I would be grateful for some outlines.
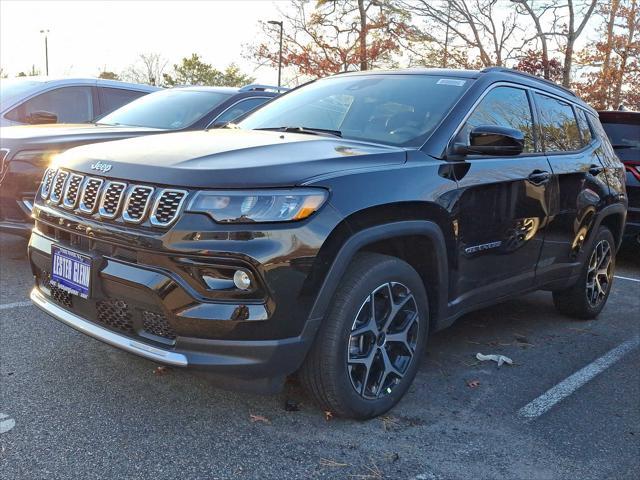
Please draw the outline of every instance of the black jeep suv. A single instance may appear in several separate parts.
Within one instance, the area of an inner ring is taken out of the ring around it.
[[[114,346],[164,364],[203,369],[230,377],[259,379],[272,388],[294,371],[322,407],[344,417],[369,418],[388,410],[404,395],[416,374],[428,335],[451,324],[460,315],[534,289],[549,289],[560,312],[579,318],[593,318],[602,310],[611,289],[615,257],[623,232],[627,205],[624,168],[615,155],[594,111],[569,91],[534,77],[499,68],[477,71],[428,70],[345,74],[319,80],[279,97],[235,125],[206,132],[173,133],[78,147],[65,152],[44,176],[34,209],[35,225],[28,249],[36,284],[30,297],[38,307],[66,324]]]

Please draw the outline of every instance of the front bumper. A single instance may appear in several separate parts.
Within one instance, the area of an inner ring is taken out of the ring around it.
[[[166,309],[166,300],[188,296],[190,292],[178,280],[162,270],[105,257],[99,269],[95,291],[90,299],[61,295],[47,284],[47,273],[51,264],[51,247],[55,242],[34,230],[29,246],[29,258],[37,282],[30,296],[35,305],[53,317],[79,331],[115,347],[165,365],[200,369],[225,376],[245,379],[282,378],[296,370],[302,363],[317,328],[317,322],[307,321],[299,336],[275,339],[249,339],[241,340],[220,338],[219,333],[226,328],[230,332],[241,323],[263,323],[269,321],[260,312],[260,305],[237,305],[221,302],[199,302],[192,296],[182,316]],[[100,315],[106,311],[99,306],[104,302],[110,302],[115,298],[121,303],[120,307],[110,307],[108,318]],[[206,318],[188,317],[190,313],[204,310],[210,316]],[[144,317],[148,312],[156,323],[149,329]],[[233,316],[238,309],[245,313],[243,317]]]

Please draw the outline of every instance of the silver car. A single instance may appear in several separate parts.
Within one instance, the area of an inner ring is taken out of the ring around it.
[[[56,79],[41,77],[29,77],[16,79],[0,79],[0,127],[15,125],[54,123],[80,123],[89,122],[120,107],[141,96],[160,89],[152,86],[117,81],[92,78],[66,78]]]

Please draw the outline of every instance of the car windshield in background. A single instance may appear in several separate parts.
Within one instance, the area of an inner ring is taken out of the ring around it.
[[[417,74],[377,74],[337,77],[317,81],[274,100],[240,122],[238,126],[245,129],[289,129],[300,128],[304,130],[333,132],[345,138],[400,146],[415,147],[421,146],[452,106],[468,88],[472,80]]]
[[[120,108],[99,120],[98,124],[134,126],[173,130],[185,128],[198,121],[206,115],[215,107],[231,96],[231,93],[210,91],[172,89],[157,92],[144,96]]]
[[[603,120],[602,124],[609,138],[612,145],[617,148],[631,148],[640,149],[640,124],[614,123],[608,123]]]

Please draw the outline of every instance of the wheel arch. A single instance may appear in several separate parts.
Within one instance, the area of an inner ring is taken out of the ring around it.
[[[431,328],[438,328],[438,320],[446,316],[447,311],[449,276],[449,244],[453,242],[453,233],[443,208],[428,202],[406,202],[361,210],[347,217],[337,226],[329,237],[317,259],[319,270],[326,270],[321,280],[317,278],[312,282],[313,290],[318,292],[310,309],[309,320],[317,324],[325,315],[334,294],[351,261],[359,252],[368,251],[399,257],[417,270],[424,282],[430,304]]]

